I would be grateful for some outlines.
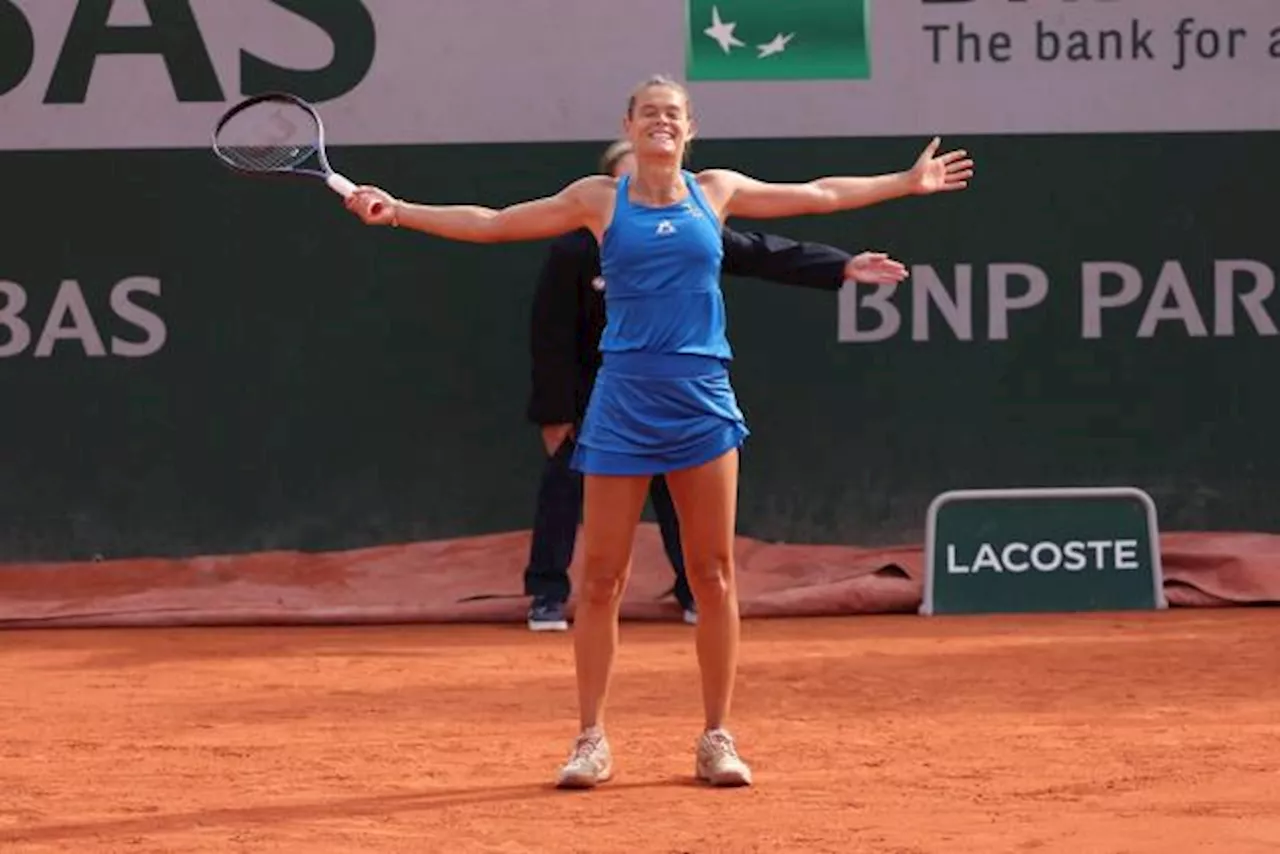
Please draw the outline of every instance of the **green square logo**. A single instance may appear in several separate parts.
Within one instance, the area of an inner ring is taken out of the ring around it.
[[[686,0],[686,79],[693,80],[829,80],[870,78],[869,34],[869,0]]]

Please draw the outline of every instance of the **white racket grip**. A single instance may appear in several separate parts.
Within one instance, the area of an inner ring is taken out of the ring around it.
[[[340,174],[334,173],[327,177],[326,182],[330,188],[343,197],[346,198],[352,195],[356,188],[355,184]]]

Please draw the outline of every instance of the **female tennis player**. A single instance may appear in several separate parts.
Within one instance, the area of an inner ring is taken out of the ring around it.
[[[696,777],[718,787],[749,785],[753,777],[726,728],[737,667],[739,622],[734,567],[738,450],[748,431],[727,374],[730,357],[720,279],[722,222],[730,216],[759,219],[846,211],[902,197],[963,189],[973,174],[973,163],[962,150],[938,155],[939,139],[933,139],[908,171],[871,177],[830,177],[794,184],[766,183],[727,169],[710,169],[693,174],[683,168],[685,148],[696,132],[687,90],[667,77],[653,77],[631,94],[622,126],[638,161],[632,174],[620,177],[596,175],[579,179],[552,196],[497,209],[465,205],[430,206],[402,201],[375,187],[359,187],[346,204],[365,224],[405,227],[453,240],[484,243],[551,238],[585,226],[599,241],[608,319],[601,341],[602,363],[575,452],[574,466],[584,474],[584,580],[574,623],[575,663],[579,696],[580,732],[557,783],[564,788],[590,788],[609,779],[614,765],[604,729],[604,707],[617,645],[619,608],[630,569],[633,539],[652,474],[665,473],[682,529],[687,574],[700,614],[695,634],[706,726],[696,746]],[[878,254],[870,257],[859,279],[886,284],[902,280],[907,272],[899,262]]]

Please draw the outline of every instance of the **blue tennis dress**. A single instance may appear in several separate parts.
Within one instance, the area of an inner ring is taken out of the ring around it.
[[[601,272],[605,282],[606,324],[600,343],[602,359],[572,459],[574,469],[590,475],[652,475],[697,466],[740,446],[749,433],[728,377],[732,353],[726,335],[726,315],[720,280],[723,243],[720,223],[690,171],[682,172],[689,195],[678,203],[659,207],[639,206],[628,201],[629,175],[619,179],[613,218],[604,234],[601,250]]]

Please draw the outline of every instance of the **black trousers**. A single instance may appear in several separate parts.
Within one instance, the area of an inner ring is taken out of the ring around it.
[[[526,595],[563,602],[568,600],[571,590],[569,572],[582,510],[583,492],[583,477],[570,466],[575,441],[568,439],[545,462],[538,489],[529,558],[524,575],[524,591]],[[693,598],[687,582],[675,507],[664,477],[656,475],[651,481],[649,495],[660,530],[665,551],[675,573],[674,595],[682,607],[693,607]]]

